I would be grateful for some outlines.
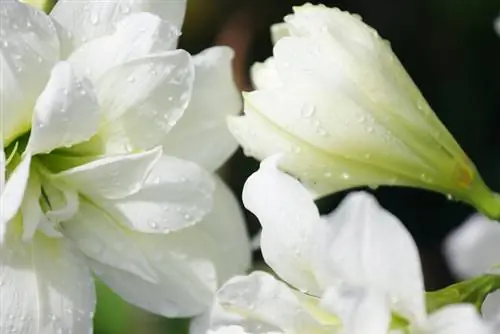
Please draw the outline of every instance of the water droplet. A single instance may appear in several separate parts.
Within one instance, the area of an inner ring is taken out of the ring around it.
[[[307,103],[303,105],[300,112],[302,117],[307,118],[308,118],[314,115],[315,111],[315,106],[311,104]]]
[[[324,176],[328,178],[332,177],[332,173],[330,172],[326,172],[325,171]]]
[[[449,194],[448,195],[447,193],[446,198],[451,201],[455,199],[454,198],[453,195]]]
[[[94,25],[95,25],[99,22],[99,18],[98,14],[93,11],[92,10],[90,17],[90,23]]]
[[[341,174],[341,178],[344,180],[346,180],[350,179],[350,175],[347,173],[345,172]]]
[[[425,103],[422,99],[418,99],[417,103],[417,107],[419,110],[423,110],[425,105]]]

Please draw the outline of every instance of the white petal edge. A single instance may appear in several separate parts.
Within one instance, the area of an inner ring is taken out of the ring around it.
[[[159,147],[149,151],[133,154],[117,156],[105,157],[77,167],[59,173],[52,176],[52,181],[64,183],[79,192],[100,198],[115,199],[126,197],[139,191],[148,175],[162,154],[162,149]]]
[[[350,193],[335,211],[325,218],[328,228],[322,236],[323,248],[327,250],[318,254],[320,261],[316,262],[316,272],[321,275],[323,284],[330,282],[341,281],[348,285],[365,287],[386,294],[393,310],[417,323],[422,323],[425,319],[426,314],[424,300],[424,290],[423,277],[418,249],[412,237],[403,224],[394,216],[380,206],[372,195],[362,192]]]
[[[247,180],[244,187],[242,196],[245,207],[257,216],[262,226],[261,248],[264,259],[280,277],[300,290],[319,295],[324,291],[317,283],[313,267],[313,263],[316,250],[317,239],[322,237],[320,216],[317,208],[310,193],[295,179],[277,169],[277,164],[281,156],[277,155],[263,161],[258,171],[251,175]]]
[[[444,245],[444,253],[453,272],[460,278],[469,278],[480,275],[485,273],[494,266],[500,264],[500,252],[498,246],[500,242],[500,224],[485,217],[479,214],[475,214],[469,218],[460,226],[449,234],[446,239]]]
[[[137,13],[126,17],[116,25],[116,31],[112,34],[96,39],[84,44],[70,55],[68,60],[80,73],[84,74],[94,82],[100,78],[105,72],[114,67],[121,65],[130,61],[140,59],[158,53],[174,50],[179,32],[176,27],[157,16],[149,13]],[[105,54],[101,51],[104,49],[108,50]]]
[[[210,171],[215,171],[232,155],[238,146],[236,140],[227,129],[226,118],[230,115],[236,115],[241,111],[242,105],[241,96],[233,80],[231,62],[234,56],[234,51],[227,47],[212,47],[193,57],[194,69],[194,85],[188,107],[179,121],[164,140],[163,148],[171,155],[195,162]]]
[[[239,316],[240,320],[236,323],[242,326],[250,332],[257,330],[264,333],[282,331],[286,333],[328,333],[328,328],[314,318],[296,296],[294,291],[284,283],[279,281],[271,275],[264,272],[256,271],[247,276],[237,276],[229,280],[217,293],[216,300],[226,312]],[[224,319],[210,319],[215,324],[221,326]],[[227,319],[233,321],[235,319]]]
[[[431,314],[428,321],[427,330],[425,333],[434,334],[494,334],[492,330],[481,317],[473,305],[469,304],[456,304],[449,306],[447,306]]]
[[[139,232],[154,233],[169,233],[195,224],[202,220],[212,209],[213,195],[215,184],[212,176],[194,163],[165,155],[161,155],[153,165],[140,190],[132,195],[109,203],[114,206],[125,216],[132,229]]]
[[[108,147],[108,151],[114,152],[118,151],[140,149],[144,150],[162,144],[170,130],[177,122],[183,114],[188,104],[191,94],[194,77],[194,70],[190,55],[181,49],[135,60],[115,67],[106,72],[96,83],[96,87],[105,119],[99,133],[104,139]]]
[[[172,0],[166,1],[144,0],[128,0],[112,2],[103,2],[99,0],[92,0],[83,2],[68,0],[62,0],[57,2],[51,13],[51,15],[59,24],[72,33],[74,46],[76,47],[87,41],[112,33],[115,29],[117,23],[127,17],[136,13],[147,12],[160,16],[164,20],[170,22],[180,31],[181,26],[183,21],[186,7],[186,0]]]
[[[9,222],[17,213],[22,203],[28,182],[31,162],[31,156],[27,155],[16,168],[12,173],[6,183],[0,194],[0,244],[4,239],[4,235],[6,231],[6,226]]]
[[[87,80],[75,74],[69,63],[65,62],[58,62],[52,70],[48,84],[37,100],[34,110],[31,133],[26,151],[32,155],[44,153],[49,153],[56,148],[64,148],[89,140],[96,132],[98,127],[100,114],[98,102],[91,83]]]

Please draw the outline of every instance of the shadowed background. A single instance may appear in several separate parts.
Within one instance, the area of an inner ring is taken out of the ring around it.
[[[496,0],[475,1],[471,0],[345,0],[341,1],[322,1],[322,3],[360,14],[366,22],[378,30],[381,36],[390,41],[395,52],[437,114],[478,167],[486,182],[495,190],[500,191],[500,135],[497,131],[500,120],[500,37],[494,33],[493,22],[500,9],[500,2]],[[300,5],[305,1],[279,0],[188,0],[188,10],[179,47],[194,54],[214,44],[229,45],[235,49],[234,72],[236,82],[242,90],[251,90],[248,74],[249,66],[254,62],[263,60],[271,55],[272,49],[269,33],[270,24],[280,22],[293,5]],[[415,237],[420,248],[428,289],[439,289],[453,281],[441,254],[441,244],[445,235],[472,213],[473,209],[465,205],[447,200],[445,196],[420,190],[382,187],[374,191],[381,204],[404,222]],[[186,334],[187,322],[180,320],[171,321],[147,314],[126,304],[100,285],[95,330],[97,334],[161,333]],[[221,171],[234,191],[239,196],[245,180],[259,165],[239,151]],[[343,192],[318,201],[323,213],[331,211],[344,196]],[[247,212],[249,230],[255,234],[260,224]],[[260,254],[255,254],[256,261],[260,261]]]

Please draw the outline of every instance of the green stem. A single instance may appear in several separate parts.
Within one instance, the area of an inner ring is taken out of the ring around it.
[[[468,199],[467,201],[480,212],[489,218],[495,220],[500,220],[500,194],[494,192],[489,189],[480,178],[474,182],[467,195]]]

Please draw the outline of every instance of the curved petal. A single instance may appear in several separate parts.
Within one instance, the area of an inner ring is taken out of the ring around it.
[[[44,13],[33,7],[16,1],[3,1],[0,10],[0,69],[0,113],[2,117],[2,124],[3,130],[2,137],[5,147],[18,136],[29,130],[31,123],[31,113],[37,97],[43,89],[48,78],[53,65],[57,60],[59,53],[59,45],[55,28],[50,20]]]
[[[220,244],[196,228],[198,225],[165,235],[138,233],[125,228],[121,221],[125,219],[119,213],[108,208],[103,209],[82,199],[79,212],[73,219],[64,224],[64,234],[72,239],[90,260],[90,266],[98,277],[123,298],[129,302],[155,313],[173,317],[182,316],[191,316],[203,312],[211,303],[217,284],[217,273],[211,258],[217,258]]]
[[[343,333],[356,334],[387,334],[390,326],[391,318],[391,311],[387,300],[384,295],[373,290],[363,288],[331,287],[326,292],[322,298],[321,304],[324,308],[337,315],[342,319],[342,328]]]
[[[10,230],[5,243],[0,249],[0,296],[2,313],[0,311],[0,332],[33,333],[47,334],[62,333],[87,334],[92,331],[92,321],[95,303],[95,294],[93,281],[83,257],[62,239],[54,239],[48,238],[41,234],[36,234],[30,243],[22,242],[20,222],[16,221]]]
[[[349,195],[332,214],[326,217],[329,230],[322,237],[325,244],[326,252],[318,254],[321,260],[316,262],[317,266],[316,271],[325,284],[339,280],[353,286],[367,287],[387,294],[393,309],[402,315],[418,323],[424,322],[425,312],[423,276],[417,247],[413,239],[402,223],[394,216],[378,205],[375,198],[367,193],[358,192]]]
[[[499,247],[500,237],[500,224],[481,215],[476,214],[471,217],[461,226],[448,235],[445,241],[444,250],[446,257],[451,268],[456,275],[461,278],[468,278],[483,274],[496,265],[500,265],[500,251]]]
[[[73,43],[75,48],[85,42],[109,34],[113,32],[117,23],[131,15],[143,12],[149,12],[159,16],[164,20],[169,22],[180,30],[184,17],[186,5],[186,0],[171,0],[167,1],[147,0],[128,0],[105,2],[98,0],[91,0],[83,2],[70,0],[59,0],[51,12],[52,17],[67,30],[70,31],[73,37]]]
[[[147,149],[162,143],[167,134],[183,114],[190,98],[194,77],[194,71],[190,55],[186,51],[179,50],[135,60],[113,68],[104,74],[96,83],[96,88],[105,118],[105,124],[101,127],[100,134],[105,140],[108,151],[128,151],[136,149]]]
[[[231,323],[223,324],[224,319],[214,318],[210,321],[218,326],[239,324],[248,331],[252,333],[282,332],[289,333],[332,333],[332,327],[324,326],[310,314],[305,306],[301,304],[294,291],[285,284],[279,281],[269,274],[256,271],[247,276],[237,276],[229,280],[217,293],[216,299],[225,311],[240,317],[229,319]]]
[[[33,155],[43,153],[48,153],[57,148],[62,148],[86,141],[92,137],[97,130],[99,122],[99,106],[92,85],[88,80],[78,77],[74,72],[69,63],[65,62],[60,62],[53,68],[49,82],[37,100],[34,111],[29,142],[26,151]]]
[[[116,199],[125,197],[135,193],[140,190],[149,173],[163,153],[160,147],[149,151],[133,154],[105,157],[91,162],[59,173],[52,176],[52,180],[56,182],[63,182],[79,192],[100,198]]]
[[[23,201],[20,208],[21,212],[22,222],[23,228],[22,241],[28,241],[32,239],[35,233],[38,226],[45,218],[44,214],[40,205],[39,201],[41,194],[41,185],[39,177],[37,173],[32,173],[29,177],[28,183],[25,192]]]
[[[218,278],[218,284],[220,285],[230,278],[238,274],[245,272],[251,265],[251,248],[245,222],[239,202],[225,183],[220,178],[216,177],[215,180],[216,185],[215,189],[213,207],[212,211],[198,224],[188,229],[186,233],[199,234],[208,239],[216,255],[210,256],[216,267]]]
[[[468,334],[472,333],[477,334],[493,334],[489,327],[481,317],[473,305],[469,304],[455,304],[453,305],[444,307],[430,315],[428,322],[427,331],[424,333],[441,334]]]
[[[246,208],[256,215],[262,226],[261,247],[263,256],[266,261],[280,277],[297,288],[318,295],[322,293],[322,287],[317,284],[313,266],[314,253],[316,252],[317,239],[322,237],[320,216],[312,197],[298,181],[280,171],[275,167],[280,156],[275,156],[262,162],[259,170],[248,178],[245,184],[243,192],[243,202]]]
[[[0,245],[4,239],[5,228],[9,221],[14,218],[21,206],[28,182],[31,162],[31,156],[27,155],[14,170],[7,181],[5,185],[1,190],[0,195]]]
[[[213,47],[193,57],[195,78],[192,95],[188,107],[179,121],[166,138],[163,145],[166,152],[170,154],[196,163],[211,171],[217,170],[234,152],[238,146],[236,141],[227,128],[226,119],[228,115],[236,115],[240,112],[242,104],[240,94],[233,81],[231,63],[234,53],[229,47]]]
[[[68,60],[80,73],[84,74],[93,81],[98,80],[107,70],[130,61],[143,58],[158,53],[169,51],[175,49],[177,38],[180,34],[179,30],[170,23],[163,20],[158,16],[148,13],[138,13],[126,17],[116,25],[116,31],[112,34],[96,39],[84,44],[73,52],[69,57]],[[103,49],[108,51],[103,53]]]
[[[278,88],[283,85],[283,84],[278,75],[276,68],[275,60],[272,56],[262,63],[255,63],[251,68],[251,77],[253,85],[256,89],[269,89]]]
[[[139,191],[129,196],[111,203],[126,217],[131,228],[139,232],[154,233],[167,233],[187,227],[201,221],[212,208],[213,194],[215,187],[212,176],[193,163],[164,155],[162,155],[154,164],[144,183]]]
[[[500,328],[500,291],[496,291],[489,294],[486,298],[481,307],[481,312],[485,320],[489,321],[493,323]]]

